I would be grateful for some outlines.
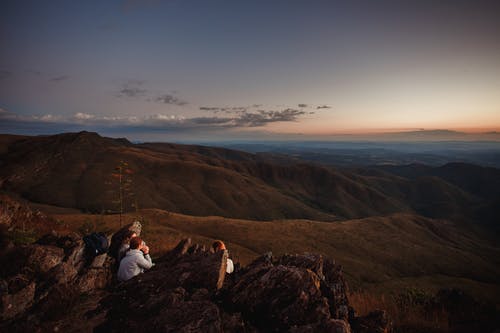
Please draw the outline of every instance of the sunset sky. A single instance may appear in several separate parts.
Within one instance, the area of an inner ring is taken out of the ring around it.
[[[39,1],[7,0],[0,3],[0,133],[44,134],[85,129],[115,136],[158,140],[258,138],[297,135],[308,137],[344,133],[385,132],[426,129],[448,129],[466,131],[498,131],[500,127],[500,2],[473,0],[358,1],[232,0]]]

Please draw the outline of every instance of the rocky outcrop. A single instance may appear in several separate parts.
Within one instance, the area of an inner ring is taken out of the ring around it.
[[[106,287],[110,284],[112,276],[111,268],[112,260],[109,256],[105,255],[95,257],[86,255],[84,243],[79,235],[73,234],[62,236],[55,234],[50,234],[43,237],[34,244],[19,246],[4,251],[0,257],[0,268],[1,272],[0,287],[0,319],[2,323],[0,328],[5,327],[23,331],[37,327],[41,321],[63,315],[73,303],[75,298],[84,293],[90,293]]]
[[[5,194],[0,192],[0,225],[10,229],[15,227],[23,230],[27,228],[28,224],[39,223],[45,223],[51,219],[40,211],[32,209],[24,200],[17,198],[17,199],[12,195]]]
[[[332,261],[315,254],[287,255],[275,258],[269,253],[258,258],[245,268],[238,269],[232,274],[226,275],[227,251],[212,253],[189,239],[183,240],[172,250],[156,260],[152,269],[126,282],[113,282],[114,259],[107,255],[87,257],[81,238],[77,235],[58,236],[53,234],[45,236],[35,244],[13,248],[0,258],[4,265],[10,258],[16,258],[5,268],[0,281],[1,319],[0,330],[23,331],[53,331],[63,326],[68,331],[120,332],[136,330],[146,332],[332,332],[339,333],[362,332],[390,332],[390,322],[384,313],[373,313],[364,318],[355,317],[347,298],[347,285],[343,277],[341,267]],[[78,321],[69,315],[82,299],[82,294],[92,298],[93,308],[79,309]],[[120,237],[131,227],[137,228],[138,224],[131,224],[121,229],[113,238],[115,242],[121,242]]]
[[[156,266],[148,272],[116,286],[102,302],[100,311],[108,311],[106,321],[96,328],[95,332],[119,332],[137,329],[153,332],[329,332],[343,333],[354,332],[348,320],[361,320],[354,317],[348,319],[349,309],[347,297],[347,285],[342,276],[341,267],[319,255],[289,255],[273,258],[271,254],[263,255],[246,267],[230,275],[225,274],[227,252],[223,251],[213,254],[188,239],[179,243],[177,247],[156,261]]]

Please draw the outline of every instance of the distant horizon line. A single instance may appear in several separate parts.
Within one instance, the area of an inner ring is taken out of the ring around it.
[[[83,129],[79,131],[70,130],[51,133],[30,133],[0,132],[0,135],[25,136],[48,136],[65,134],[94,133],[102,137],[106,137],[116,139],[120,139],[124,138],[133,143],[172,142],[200,143],[235,142],[264,142],[307,141],[362,141],[415,142],[462,142],[500,142],[500,131],[495,128],[490,128],[476,129],[476,131],[460,131],[456,129],[425,129],[413,129],[385,130],[366,132],[337,132],[326,134],[286,133],[272,132],[268,131],[262,132],[270,136],[258,137],[236,137],[190,138],[180,138],[174,139],[165,137],[165,139],[154,138],[142,139],[133,138],[133,133],[108,133],[102,129]]]

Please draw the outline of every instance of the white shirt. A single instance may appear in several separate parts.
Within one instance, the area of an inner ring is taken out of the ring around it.
[[[117,276],[119,281],[126,281],[141,273],[143,273],[145,269],[150,269],[153,265],[149,254],[144,255],[143,252],[137,249],[132,249],[127,252],[122,260],[121,260]]]
[[[234,265],[232,260],[228,258],[227,260],[226,273],[231,274],[234,270]]]

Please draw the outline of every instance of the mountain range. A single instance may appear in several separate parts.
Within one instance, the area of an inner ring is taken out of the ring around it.
[[[270,154],[254,154],[222,148],[164,143],[148,143],[134,144],[125,139],[106,138],[90,131],[49,136],[27,137],[0,135],[0,184],[3,191],[17,193],[29,201],[97,213],[119,211],[118,198],[121,190],[126,211],[142,208],[156,208],[189,215],[204,216],[213,215],[260,220],[292,218],[332,221],[400,213],[413,213],[429,217],[488,223],[493,226],[498,212],[500,170],[468,164],[451,163],[440,167],[417,165],[357,168],[338,168]],[[118,169],[124,162],[122,181],[127,180],[127,187],[118,185]]]

